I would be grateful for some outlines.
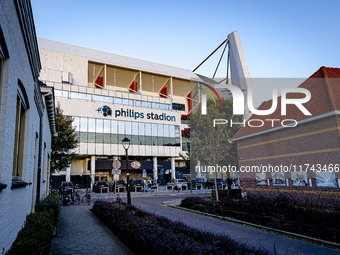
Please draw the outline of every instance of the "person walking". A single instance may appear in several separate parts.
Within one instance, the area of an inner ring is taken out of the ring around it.
[[[145,184],[143,179],[142,184],[142,190],[144,193],[145,189]]]
[[[147,183],[145,178],[143,181],[143,191],[147,192],[146,191],[147,187]]]
[[[176,179],[173,179],[174,186],[173,191],[174,193],[174,189],[177,188],[179,194],[179,192],[180,186],[178,185],[180,185],[177,181]]]
[[[153,191],[152,186],[152,182],[150,178],[147,182],[147,190],[151,190],[152,193]]]

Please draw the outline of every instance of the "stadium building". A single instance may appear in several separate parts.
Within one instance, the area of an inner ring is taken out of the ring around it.
[[[38,44],[42,67],[39,79],[49,86],[54,87],[56,100],[60,105],[64,115],[74,118],[74,126],[79,136],[79,146],[76,151],[77,155],[70,167],[52,176],[52,184],[55,188],[62,180],[70,180],[76,183],[87,185],[97,180],[104,180],[111,181],[112,162],[116,159],[120,160],[122,173],[120,178],[125,179],[126,173],[125,151],[122,145],[122,141],[126,136],[131,142],[128,152],[129,160],[130,179],[141,179],[143,172],[152,178],[166,181],[176,177],[176,169],[183,170],[184,164],[178,154],[186,149],[186,139],[183,135],[187,126],[186,118],[192,109],[191,91],[195,84],[191,81],[199,78],[192,71],[103,52],[43,39],[38,39]],[[181,177],[182,171],[178,171],[177,176]]]

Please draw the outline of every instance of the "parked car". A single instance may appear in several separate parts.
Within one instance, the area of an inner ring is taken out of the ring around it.
[[[127,186],[125,181],[121,179],[117,181],[116,182],[116,187],[125,187],[127,190]]]
[[[204,183],[204,187],[209,189],[210,188],[214,188],[215,186],[215,180],[213,179],[209,179],[205,182]],[[224,189],[226,184],[227,184],[224,179],[216,179],[218,188],[219,189],[223,188],[222,187],[222,185]]]
[[[135,191],[135,188],[138,187],[143,187],[143,185],[144,181],[139,179],[135,179],[137,180],[133,180],[131,183],[131,187],[130,185],[131,191]],[[141,191],[142,191],[142,189],[138,190]]]
[[[188,190],[188,185],[186,181],[187,180],[182,179],[178,179],[177,182],[181,184],[182,191],[183,190],[185,186],[185,190]]]
[[[202,183],[204,183],[205,182],[203,178],[198,178],[194,179],[197,180]]]
[[[209,188],[207,189],[213,188],[215,184],[214,183],[214,179],[209,179],[203,183],[204,188]]]
[[[109,187],[107,182],[105,181],[97,181],[93,187],[93,191],[96,192],[101,192],[101,189],[106,187],[107,188],[106,191],[107,192],[109,191]]]
[[[225,189],[227,185],[226,181],[223,179],[216,179],[217,183],[218,189],[223,189],[221,188]]]
[[[62,182],[60,188],[60,193],[68,194],[72,194],[74,189],[73,183],[71,182]]]
[[[197,179],[194,179],[191,181],[192,189],[201,189],[203,186],[203,182]]]

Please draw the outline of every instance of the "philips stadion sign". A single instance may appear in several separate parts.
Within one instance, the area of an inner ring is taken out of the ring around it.
[[[153,113],[153,112],[145,114],[144,112],[139,112],[129,109],[124,110],[122,107],[120,110],[115,110],[114,113],[115,118],[120,117],[128,117],[136,119],[144,119],[144,118],[152,120],[161,120],[175,122],[177,117],[168,115],[166,113],[158,114]],[[105,105],[95,110],[99,113],[102,113],[104,117],[112,116],[113,115],[113,111],[112,110],[109,106]]]

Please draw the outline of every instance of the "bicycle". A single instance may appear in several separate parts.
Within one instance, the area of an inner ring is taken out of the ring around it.
[[[80,205],[80,196],[77,190],[75,194],[75,199],[74,204]]]
[[[82,199],[82,203],[85,204],[86,202],[89,206],[91,202],[91,195],[89,191],[88,192],[88,188],[86,188],[86,193]]]

